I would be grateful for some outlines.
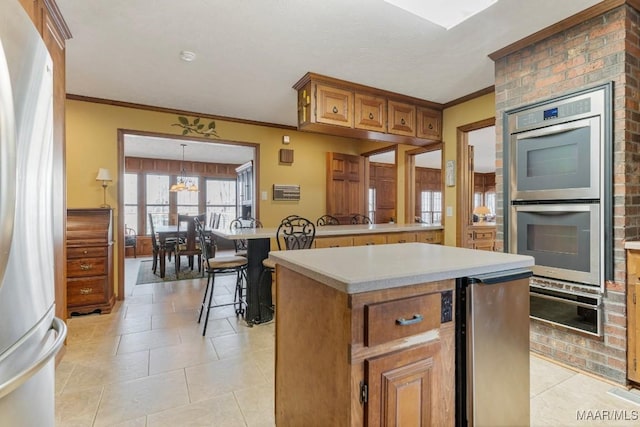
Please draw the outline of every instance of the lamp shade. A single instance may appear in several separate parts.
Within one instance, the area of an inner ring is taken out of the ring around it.
[[[473,214],[480,216],[484,216],[490,214],[491,212],[489,208],[485,206],[478,206],[480,207],[476,207],[473,211]]]
[[[98,173],[96,179],[98,181],[112,181],[112,178],[109,169],[103,168],[99,168]]]

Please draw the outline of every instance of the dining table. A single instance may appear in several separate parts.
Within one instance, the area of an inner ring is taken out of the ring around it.
[[[161,278],[165,278],[166,266],[166,242],[168,238],[186,238],[187,232],[186,226],[178,230],[178,225],[159,225],[154,227],[158,239],[159,251],[159,273]],[[210,235],[212,231],[210,228],[205,228],[205,234]]]

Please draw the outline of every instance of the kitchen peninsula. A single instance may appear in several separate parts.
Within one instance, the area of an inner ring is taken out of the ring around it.
[[[358,426],[367,425],[454,425],[455,416],[457,324],[456,279],[503,272],[528,271],[533,264],[531,257],[418,243],[395,244],[271,252],[269,256],[277,262],[276,274],[277,292],[275,413],[277,426],[320,425]],[[510,396],[524,396],[522,422],[529,421],[528,339],[528,280],[520,278],[499,289],[507,295],[517,288],[519,304],[526,304],[526,309],[515,314],[514,322],[522,325],[520,334],[505,341],[517,341],[522,350],[517,356],[526,370],[520,377],[523,383],[512,388],[510,384],[497,392],[508,396],[504,407],[509,407]],[[503,344],[497,339],[489,345],[498,347]]]

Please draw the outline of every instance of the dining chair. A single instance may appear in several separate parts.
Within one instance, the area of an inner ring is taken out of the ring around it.
[[[372,223],[371,219],[367,216],[360,214],[354,214],[351,218],[351,224],[372,224]]]
[[[155,230],[155,225],[153,213],[149,213],[148,216],[149,220],[149,224],[151,232],[152,254],[153,257],[152,268],[153,273],[156,274],[158,263],[160,251],[160,245]],[[165,244],[165,251],[167,255],[169,260],[171,260],[171,254],[175,252],[177,242],[175,238],[173,239],[166,239]]]
[[[260,221],[253,218],[237,218],[230,222],[230,230],[244,229],[249,228],[262,228],[262,224]],[[233,239],[236,255],[246,257],[247,255],[248,244],[247,239]]]
[[[216,257],[214,245],[203,244],[201,249],[203,258],[202,261],[203,270],[207,275],[207,281],[198,319],[198,323],[201,323],[203,313],[206,309],[203,331],[202,335],[205,336],[210,312],[212,308],[233,305],[237,316],[244,315],[246,304],[244,297],[244,289],[243,281],[246,281],[247,258],[239,256],[228,256]],[[215,280],[215,274],[236,273],[236,283],[234,297],[234,301],[230,303],[217,304],[213,304],[213,299]],[[201,241],[205,241],[205,228],[197,216],[194,220],[196,230]]]
[[[133,250],[134,258],[137,258],[137,235],[136,231],[132,228],[131,227],[127,227],[125,223],[125,227],[124,246],[126,251],[126,248],[132,248]]]
[[[323,215],[317,219],[316,224],[316,226],[337,225],[341,225],[338,219],[333,216],[326,214],[327,215]]]
[[[178,278],[181,267],[180,265],[182,256],[187,256],[189,266],[193,271],[194,265],[194,257],[198,256],[198,271],[202,271],[201,265],[202,255],[202,245],[200,244],[201,240],[196,236],[195,221],[196,217],[202,224],[206,219],[206,213],[195,216],[182,214],[178,214],[177,230],[178,234],[186,227],[186,235],[184,243],[180,243],[176,246],[175,257],[176,278]]]
[[[276,232],[276,239],[278,250],[292,250],[309,249],[313,247],[313,243],[315,236],[315,226],[313,222],[305,218],[295,215],[290,215],[282,220]],[[275,262],[269,258],[263,259],[263,268],[261,272],[258,284],[258,300],[260,304],[259,315],[260,317],[263,309],[262,296],[267,295],[271,295],[273,275],[275,271]],[[272,299],[271,304],[264,307],[271,311],[275,311],[275,306]]]

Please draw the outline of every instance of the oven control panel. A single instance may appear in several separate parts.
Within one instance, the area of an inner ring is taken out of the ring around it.
[[[550,108],[541,108],[516,115],[516,129],[527,128],[539,124],[544,123],[550,120],[561,119],[564,121],[570,120],[574,116],[584,116],[592,111],[591,101],[591,97],[571,101],[557,104]]]

